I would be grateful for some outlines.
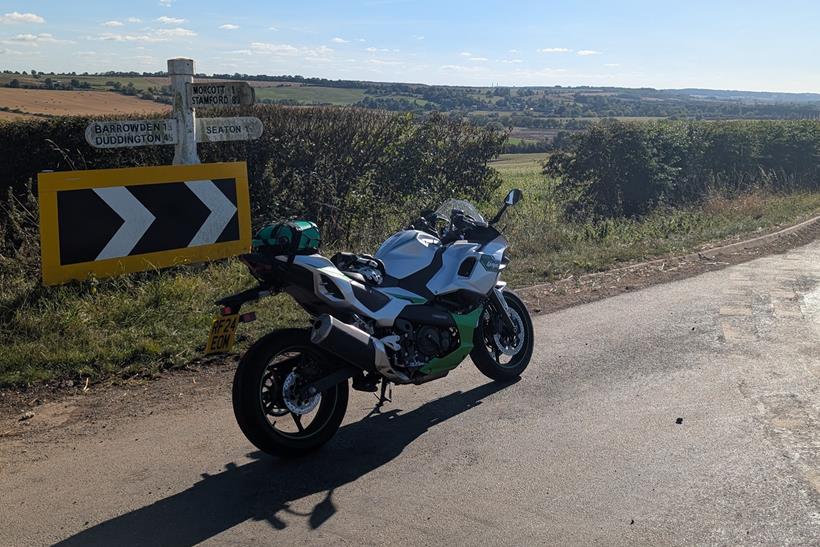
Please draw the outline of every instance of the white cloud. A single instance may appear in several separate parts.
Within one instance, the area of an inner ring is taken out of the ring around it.
[[[75,53],[77,54],[76,55],[84,57],[92,57],[97,55],[97,52],[93,51],[79,51]]]
[[[462,56],[467,57],[471,57],[472,55],[472,53],[468,52],[464,51],[466,52],[460,52],[459,55]]]
[[[550,48],[546,48],[538,49],[537,52],[540,53],[566,53],[571,51],[570,49],[561,47],[552,47]]]
[[[303,47],[299,47],[289,44],[278,44],[259,42],[254,42],[250,44],[250,49],[253,53],[271,55],[281,57],[300,57],[305,60],[314,61],[326,60],[335,50],[326,46],[320,46],[315,48]]]
[[[279,30],[278,28],[274,26],[270,26],[269,28],[268,26],[268,30],[274,31],[278,31]]]
[[[357,38],[357,41],[362,43],[367,41],[363,38],[359,38],[358,40]]]
[[[34,47],[36,47],[42,44],[56,44],[61,43],[66,44],[75,43],[69,40],[61,40],[56,38],[51,34],[47,33],[31,34],[25,33],[27,34],[19,34],[3,41],[3,43],[24,45]]]
[[[127,20],[128,23],[141,23],[142,21],[143,20],[137,17],[128,17]]]
[[[299,52],[298,48],[289,44],[275,44],[258,42],[254,42],[249,45],[251,50],[257,53],[265,53],[280,56],[296,56]]]
[[[334,51],[333,49],[325,46],[320,46],[316,48],[306,48],[301,51],[308,57],[326,57],[332,54]]]
[[[33,13],[22,13],[15,11],[14,12],[6,13],[0,16],[0,23],[12,24],[15,23],[30,23],[41,24],[45,23],[45,19],[42,17]]]
[[[516,49],[510,49],[509,48],[508,53],[514,54],[517,54],[519,51]]]
[[[197,36],[197,33],[191,30],[177,27],[172,29],[159,29],[154,33],[157,37],[162,38],[180,38],[193,37]]]
[[[111,20],[103,23],[102,22],[102,26],[107,27],[112,27],[110,28],[117,27],[121,27],[125,24],[121,22],[116,20]]]
[[[603,65],[606,67],[619,67],[622,65],[619,63],[607,63]]]
[[[217,28],[224,30],[237,30],[240,28],[239,25],[231,24],[224,24],[220,26]]]
[[[344,39],[340,37],[335,37],[333,38],[332,38],[331,42],[340,44],[344,44],[349,43],[349,40]]]
[[[368,64],[380,66],[394,66],[404,64],[400,61],[394,60],[374,59],[370,59],[365,62]]]
[[[174,0],[159,0],[159,4],[164,7],[171,7],[172,4]]]
[[[520,59],[503,59],[498,62],[500,62],[506,64],[515,64],[522,63],[524,62]]]
[[[487,72],[487,68],[482,66],[474,66],[452,65],[444,65],[439,68],[439,70],[447,72],[466,73],[470,74],[485,73]]]
[[[601,53],[600,51],[592,50],[579,50],[576,55],[583,56],[587,56],[600,55]]]
[[[170,25],[176,25],[184,23],[186,20],[182,18],[169,17],[165,16],[162,16],[158,18],[157,17],[156,21],[163,24]]]
[[[248,49],[243,49],[239,50],[233,50],[228,52],[229,54],[236,55],[241,55],[248,56],[252,55],[252,51]]]
[[[104,33],[97,38],[90,38],[93,39],[106,41],[125,42],[143,42],[148,43],[165,41],[166,39],[157,36],[144,34],[142,35],[109,33]]]
[[[416,34],[413,38],[416,40],[420,41],[425,40],[425,36],[417,35]]]
[[[189,38],[197,36],[197,33],[191,30],[177,27],[170,29],[159,29],[147,34],[120,34],[107,32],[94,39],[107,41],[152,43],[168,41],[177,38]]]
[[[488,58],[484,57],[472,57],[468,58],[468,61],[473,62],[485,62],[489,60]]]

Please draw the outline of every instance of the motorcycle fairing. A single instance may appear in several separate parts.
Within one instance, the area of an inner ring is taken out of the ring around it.
[[[301,255],[293,257],[293,264],[306,269],[313,275],[313,292],[330,307],[342,310],[348,310],[353,309],[356,313],[373,319],[377,325],[387,327],[392,326],[396,318],[407,305],[411,304],[410,300],[384,293],[375,288],[364,285],[352,279],[339,269],[328,259],[320,255]],[[279,259],[286,262],[285,256]]]

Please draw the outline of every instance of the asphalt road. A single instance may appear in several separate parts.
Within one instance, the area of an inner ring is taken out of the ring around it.
[[[256,453],[235,426],[226,389],[206,404],[121,422],[112,416],[109,427],[95,435],[49,447],[48,457],[7,464],[0,479],[0,545],[44,544],[62,540],[62,545],[184,545],[202,542],[213,545],[378,544],[447,545],[650,544],[820,544],[820,243],[791,252],[536,318],[537,345],[532,364],[519,382],[506,386],[489,383],[468,363],[439,383],[394,389],[394,402],[370,418],[373,396],[354,392],[346,424],[322,451],[301,461],[284,462]]]

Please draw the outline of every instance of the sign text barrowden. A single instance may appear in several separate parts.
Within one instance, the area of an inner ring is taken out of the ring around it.
[[[87,127],[85,133],[86,141],[92,146],[99,148],[109,148],[160,145],[169,145],[177,143],[177,120],[170,120],[136,120],[102,121],[91,122]]]

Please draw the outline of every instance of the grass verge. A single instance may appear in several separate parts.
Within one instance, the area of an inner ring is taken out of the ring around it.
[[[10,264],[2,257],[4,273],[0,280],[0,342],[5,350],[0,355],[0,386],[17,386],[63,379],[95,381],[107,377],[151,376],[165,369],[182,366],[201,355],[216,307],[212,303],[219,297],[248,287],[254,282],[239,262],[231,260],[201,266],[155,272],[53,288],[39,287],[37,272]],[[758,193],[731,199],[715,197],[699,208],[660,210],[640,220],[620,219],[597,223],[564,223],[552,184],[539,173],[544,154],[504,156],[495,165],[505,179],[499,195],[516,186],[525,190],[525,200],[512,211],[504,229],[511,242],[513,263],[504,276],[515,288],[575,274],[605,270],[621,263],[688,251],[705,243],[753,233],[800,220],[820,211],[820,193],[777,195]],[[266,332],[285,325],[304,324],[306,317],[288,297],[280,294],[251,307],[258,312],[258,321],[240,327],[239,351]]]

